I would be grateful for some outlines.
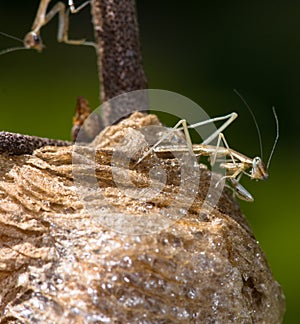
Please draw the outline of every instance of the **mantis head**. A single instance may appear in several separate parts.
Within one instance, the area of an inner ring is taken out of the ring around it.
[[[262,180],[266,180],[268,177],[268,172],[267,168],[260,157],[256,157],[253,159],[251,175],[251,179]]]
[[[25,48],[30,49],[34,49],[38,51],[39,52],[41,52],[45,47],[39,34],[33,31],[31,31],[25,35],[23,43],[24,43]]]

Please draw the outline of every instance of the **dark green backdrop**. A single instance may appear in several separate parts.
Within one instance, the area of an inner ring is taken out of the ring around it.
[[[184,1],[138,1],[139,18],[144,62],[150,87],[174,91],[193,99],[213,117],[237,110],[240,117],[225,133],[232,147],[249,156],[259,154],[257,134],[249,113],[233,92],[234,88],[238,89],[247,99],[258,119],[262,132],[265,156],[268,156],[275,134],[275,127],[271,107],[275,106],[279,116],[281,137],[270,168],[270,179],[264,183],[257,183],[244,179],[243,183],[255,197],[254,204],[241,203],[255,234],[267,256],[275,277],[282,285],[287,298],[287,310],[285,323],[298,323],[300,317],[299,246],[300,214],[296,203],[299,198],[299,140],[300,62],[300,43],[298,35],[300,28],[300,2],[290,0],[284,1],[228,1],[224,2],[192,0]],[[0,129],[56,138],[68,138],[76,97],[82,95],[88,98],[93,108],[98,106],[98,85],[95,54],[92,48],[60,44],[56,43],[57,22],[57,17],[42,30],[42,36],[47,48],[40,54],[33,51],[20,51],[0,56],[0,102],[1,108]],[[38,6],[39,0],[7,1],[2,0],[0,6],[0,31],[22,38],[30,29]],[[93,38],[88,7],[71,19],[71,35],[75,38]],[[21,45],[16,41],[0,36],[0,49]]]

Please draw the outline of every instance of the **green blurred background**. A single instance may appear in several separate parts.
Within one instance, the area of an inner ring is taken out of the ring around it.
[[[149,87],[170,90],[186,96],[198,103],[212,117],[235,111],[239,113],[239,118],[225,133],[231,147],[249,156],[259,155],[258,137],[251,116],[241,101],[232,91],[236,89],[244,95],[257,117],[262,132],[265,160],[268,156],[275,136],[275,122],[270,107],[276,107],[280,123],[280,140],[270,167],[270,180],[257,183],[244,178],[243,184],[255,197],[255,203],[240,203],[266,255],[275,277],[283,287],[287,300],[287,311],[284,323],[300,323],[300,250],[300,215],[296,202],[299,197],[299,148],[300,54],[300,41],[298,35],[300,28],[300,1],[228,1],[224,2],[191,0],[184,1],[137,1],[144,63],[149,82]],[[98,83],[95,52],[92,48],[60,44],[56,43],[57,17],[42,30],[42,38],[47,47],[41,55],[32,50],[14,52],[0,56],[0,102],[1,108],[0,129],[42,136],[68,139],[77,95],[84,95],[94,108],[98,106]],[[0,31],[22,38],[29,31],[39,4],[38,0],[2,0],[0,6]],[[74,39],[93,37],[89,7],[71,18],[70,33]],[[0,50],[21,45],[16,41],[0,36]]]

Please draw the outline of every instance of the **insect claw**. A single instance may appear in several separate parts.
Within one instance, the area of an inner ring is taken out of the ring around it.
[[[241,185],[237,179],[233,178],[228,178],[228,179],[231,184],[233,190],[237,197],[242,200],[249,202],[253,202],[254,200],[253,196]]]

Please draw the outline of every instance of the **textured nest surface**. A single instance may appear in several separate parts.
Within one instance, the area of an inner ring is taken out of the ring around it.
[[[135,114],[130,118],[107,129],[88,147],[45,147],[36,151],[33,155],[12,156],[0,155],[0,313],[1,323],[187,323],[281,323],[285,306],[283,293],[279,285],[273,278],[265,257],[230,192],[224,191],[217,205],[213,208],[204,202],[209,191],[211,172],[204,167],[198,167],[201,180],[194,198],[191,203],[185,204],[191,194],[189,186],[182,187],[180,180],[182,165],[176,159],[159,161],[150,156],[137,165],[133,157],[127,161],[128,147],[138,146],[124,143],[119,157],[128,164],[127,169],[115,164],[114,147],[134,129],[160,124],[154,115]],[[149,170],[154,164],[162,168],[167,176],[165,183],[160,188],[156,195],[149,195],[148,186],[160,185],[160,179],[149,179]],[[90,164],[93,157],[96,163]],[[90,171],[92,164],[95,171]]]

